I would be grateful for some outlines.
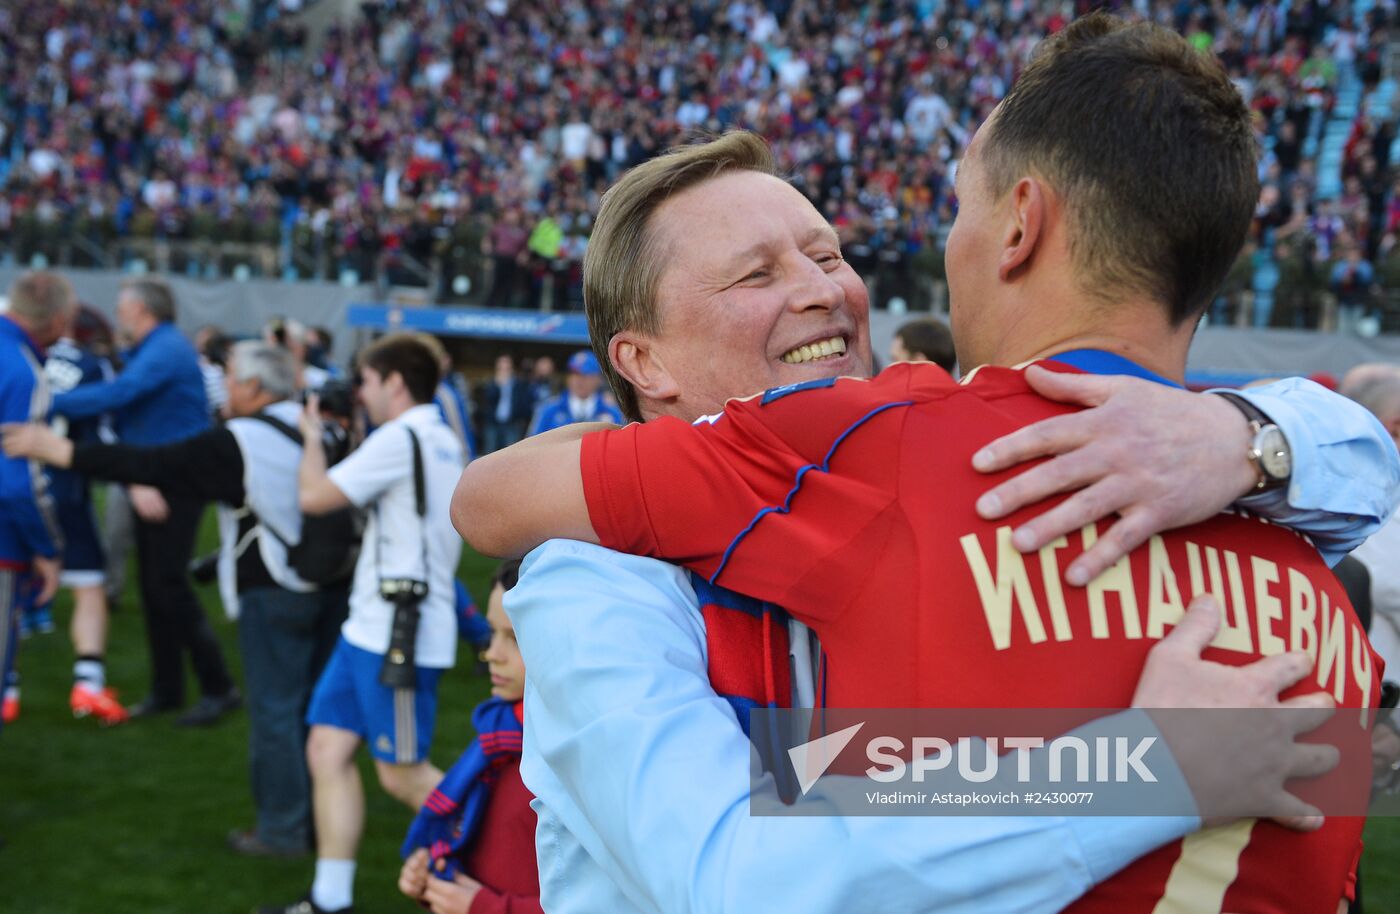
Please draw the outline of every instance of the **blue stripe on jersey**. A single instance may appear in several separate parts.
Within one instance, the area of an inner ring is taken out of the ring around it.
[[[891,409],[912,406],[915,401],[896,401],[878,406],[856,421],[835,439],[820,465],[809,463],[798,470],[793,488],[788,493],[782,505],[765,507],[759,511],[751,521],[736,537],[726,550],[718,568],[710,580],[711,584],[719,579],[738,545],[756,526],[762,518],[771,513],[788,514],[790,510],[792,502],[799,490],[808,471],[829,472],[830,463],[840,445],[861,426],[878,415]],[[834,383],[836,379],[823,379]]]
[[[837,377],[828,377],[801,382],[770,389],[764,393],[760,404],[765,406],[782,398],[797,392],[807,390],[829,388],[836,383]]]
[[[1089,349],[1082,349],[1051,355],[1047,360],[1059,362],[1079,369],[1090,374],[1105,375],[1127,375],[1182,389],[1183,385],[1143,368],[1125,357],[1105,351]]]

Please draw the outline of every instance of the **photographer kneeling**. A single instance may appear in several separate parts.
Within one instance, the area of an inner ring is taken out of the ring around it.
[[[316,397],[309,400],[301,421],[308,440],[299,470],[300,507],[306,514],[323,514],[352,505],[368,510],[368,519],[350,593],[350,612],[335,651],[316,687],[307,717],[312,726],[306,752],[314,788],[317,841],[317,872],[308,898],[287,907],[262,910],[303,914],[348,911],[352,903],[356,852],[364,823],[365,799],[355,759],[361,742],[368,744],[383,789],[416,812],[443,775],[425,759],[433,733],[438,678],[454,661],[457,638],[453,578],[462,545],[449,519],[450,498],[465,462],[461,444],[432,402],[441,372],[432,350],[414,333],[387,335],[365,349],[359,359],[359,397],[375,430],[353,454],[329,469],[323,451],[307,432],[318,421]]]
[[[170,495],[216,500],[238,508],[236,529],[222,531],[221,592],[236,596],[250,723],[250,769],[257,828],[231,832],[229,846],[241,853],[268,856],[294,856],[307,852],[312,836],[311,788],[304,755],[307,733],[304,717],[310,694],[347,612],[344,584],[319,586],[301,578],[289,563],[288,544],[301,540],[302,517],[298,502],[297,470],[302,448],[288,433],[299,420],[302,408],[295,401],[295,368],[288,352],[259,342],[236,343],[225,378],[229,423],[175,443],[151,447],[98,443],[77,445],[37,423],[4,427],[5,453],[32,458],[96,478],[155,486]],[[321,427],[312,436],[321,452]]]

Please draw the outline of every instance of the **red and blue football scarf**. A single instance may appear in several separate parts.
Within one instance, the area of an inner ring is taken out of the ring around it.
[[[745,734],[750,734],[750,714],[754,708],[788,708],[791,702],[787,614],[779,608],[710,583],[698,574],[690,573],[690,580],[699,602],[706,632],[708,672],[712,688],[731,705]]]
[[[478,734],[428,797],[411,825],[400,853],[406,858],[419,848],[428,848],[432,859],[431,869],[438,878],[450,880],[458,871],[456,854],[468,844],[478,828],[499,769],[522,753],[523,727],[516,711],[517,703],[493,698],[478,706],[472,713],[472,725]]]

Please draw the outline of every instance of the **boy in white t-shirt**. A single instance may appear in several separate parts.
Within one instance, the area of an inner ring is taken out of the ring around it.
[[[312,778],[317,841],[316,875],[308,897],[292,906],[263,909],[264,914],[341,914],[352,910],[355,858],[364,823],[365,800],[355,759],[361,743],[367,743],[381,784],[388,793],[417,811],[443,774],[426,759],[435,719],[437,681],[455,660],[456,632],[453,577],[462,546],[448,515],[451,496],[465,461],[461,444],[432,402],[441,371],[433,352],[416,333],[398,333],[381,338],[361,353],[359,397],[375,430],[347,459],[328,469],[318,435],[302,430],[307,443],[299,473],[301,511],[321,515],[352,505],[367,511],[367,523],[351,589],[349,613],[341,638],[316,687],[306,716],[311,729],[306,752]],[[419,582],[428,590],[419,604],[411,687],[392,688],[380,682],[396,607],[381,595],[384,582]],[[313,396],[308,403],[302,425],[319,428],[319,405]]]

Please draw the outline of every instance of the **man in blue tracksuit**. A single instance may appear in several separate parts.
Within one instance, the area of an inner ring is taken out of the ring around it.
[[[602,373],[598,362],[592,351],[582,350],[573,354],[568,363],[568,374],[565,391],[540,405],[531,434],[537,434],[577,422],[611,421],[620,425],[623,421],[620,411],[605,398],[602,392]]]
[[[62,540],[42,469],[35,461],[6,458],[0,453],[0,684],[4,683],[12,666],[16,638],[19,588],[25,576],[35,573],[41,581],[40,599],[50,599],[58,586]],[[8,311],[0,314],[0,422],[25,422],[44,419],[49,406],[49,390],[43,374],[44,347],[58,339],[75,306],[75,295],[67,281],[52,273],[30,273],[21,277],[10,290]]]
[[[205,502],[184,496],[162,500],[157,493],[133,493],[139,574],[152,667],[150,696],[129,709],[133,718],[176,709],[184,704],[183,655],[188,652],[203,695],[199,702],[176,723],[194,726],[210,724],[241,703],[219,645],[188,580],[186,572]],[[145,277],[124,282],[117,303],[117,319],[122,332],[134,343],[121,374],[112,381],[82,386],[54,398],[53,413],[81,420],[111,412],[122,443],[139,446],[162,445],[192,437],[210,425],[203,379],[195,350],[174,325],[175,301],[168,284]]]

